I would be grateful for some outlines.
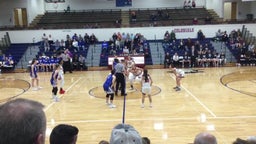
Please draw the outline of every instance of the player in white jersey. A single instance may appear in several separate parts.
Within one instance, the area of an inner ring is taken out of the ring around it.
[[[135,80],[141,81],[141,80],[143,73],[143,69],[139,67],[138,67],[135,65],[133,65],[129,71],[128,70],[129,74],[128,78],[130,83],[131,88],[129,89],[133,90],[134,89],[133,84]]]
[[[149,70],[145,69],[144,70],[141,81],[142,93],[142,101],[141,108],[144,108],[145,95],[146,96],[147,94],[149,99],[150,105],[148,106],[152,107],[152,103],[151,92],[151,87],[153,82],[149,74],[148,75],[148,71]]]
[[[126,68],[128,72],[129,72],[129,71],[133,66],[134,64],[135,66],[135,63],[133,59],[129,56],[128,56],[126,60]]]
[[[185,72],[183,70],[175,68],[172,64],[171,64],[169,68],[170,68],[171,72],[173,72],[174,76],[175,74],[176,80],[176,87],[173,88],[177,91],[180,91],[181,89],[181,79],[185,77]]]
[[[60,89],[59,93],[62,94],[66,93],[65,92],[65,90],[63,89],[65,81],[64,80],[64,75],[63,64],[63,60],[60,60],[59,64],[60,66],[59,65],[60,68],[59,69],[58,80],[62,81],[60,83]]]

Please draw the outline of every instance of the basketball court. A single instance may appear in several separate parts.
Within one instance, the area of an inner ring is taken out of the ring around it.
[[[249,136],[256,135],[256,112],[255,108],[256,104],[256,67],[221,67],[218,68],[185,69],[186,75],[182,82],[182,91],[176,92],[173,88],[175,85],[175,79],[173,74],[167,69],[148,69],[153,81],[152,91],[153,107],[149,107],[148,99],[145,100],[145,108],[141,108],[141,99],[140,84],[137,82],[134,90],[129,90],[129,82],[127,82],[127,89],[125,123],[133,125],[138,130],[141,135],[151,139],[152,144],[169,144],[173,143],[180,144],[192,143],[195,136],[200,132],[207,131],[215,135],[219,144],[230,144],[238,137],[245,139]],[[110,71],[76,71],[71,74],[65,73],[65,86],[66,94],[60,95],[60,102],[54,102],[51,98],[51,92],[52,88],[49,82],[51,73],[39,72],[40,80],[40,85],[44,88],[36,92],[31,90],[29,73],[22,73],[0,74],[0,102],[4,102],[13,98],[26,98],[36,100],[42,102],[45,106],[45,110],[47,117],[47,136],[46,143],[49,144],[49,134],[52,128],[58,124],[64,123],[74,125],[79,127],[78,144],[96,144],[101,140],[109,140],[112,128],[117,124],[122,122],[124,97],[120,96],[115,97],[114,104],[118,107],[114,108],[109,108],[105,102],[105,94],[103,90],[102,85]]]

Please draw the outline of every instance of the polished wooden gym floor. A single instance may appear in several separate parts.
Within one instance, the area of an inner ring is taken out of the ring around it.
[[[141,136],[145,136],[151,139],[152,144],[183,144],[192,143],[195,136],[198,132],[208,131],[216,136],[219,144],[230,144],[238,137],[244,139],[250,136],[256,135],[256,67],[221,67],[217,68],[183,69],[187,72],[186,76],[182,81],[182,91],[176,92],[173,88],[175,85],[175,80],[173,74],[166,69],[148,69],[154,82],[152,91],[153,97],[153,108],[149,107],[148,98],[145,102],[145,108],[141,108],[141,99],[140,86],[137,81],[135,85],[135,90],[129,90],[129,84],[127,81],[127,93],[125,123],[133,125],[139,132]],[[32,91],[30,87],[30,79],[28,73],[22,73],[0,74],[0,102],[4,102],[12,98],[27,98],[42,102],[45,106],[45,112],[47,116],[47,136],[46,143],[49,144],[49,134],[55,125],[62,123],[74,125],[79,128],[78,144],[96,144],[101,140],[109,140],[112,128],[117,124],[122,122],[123,106],[123,97],[117,96],[114,102],[117,108],[109,108],[105,103],[105,94],[102,89],[102,85],[109,71],[76,71],[71,74],[69,73],[65,74],[65,90],[67,91],[64,95],[60,95],[60,102],[54,102],[51,98],[51,86],[49,82],[50,77],[50,73],[39,72],[40,78],[40,85],[44,88],[38,91]]]

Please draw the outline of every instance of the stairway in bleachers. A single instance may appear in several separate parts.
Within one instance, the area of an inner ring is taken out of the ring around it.
[[[101,48],[101,44],[97,44],[93,45],[90,45],[89,48],[86,59],[86,64],[88,67],[92,67],[99,66],[100,64],[100,60]]]
[[[228,47],[222,42],[211,42],[216,51],[219,53],[223,52],[224,53],[226,57],[226,61],[227,63],[232,62],[232,63],[237,61],[236,59],[230,51]]]
[[[122,22],[121,27],[129,27],[130,25],[129,12],[130,11],[121,11],[121,16]]]
[[[151,52],[151,56],[153,65],[159,65],[163,64],[164,52],[163,47],[162,49],[163,45],[162,47],[162,42],[156,41],[158,42],[152,42],[154,41],[150,42],[149,43],[149,44]]]
[[[29,61],[30,61],[34,58],[36,58],[37,53],[38,55],[39,50],[39,46],[37,45],[29,45],[27,49],[19,61],[16,66],[16,68],[22,69],[26,69],[27,67],[28,64],[29,66]]]

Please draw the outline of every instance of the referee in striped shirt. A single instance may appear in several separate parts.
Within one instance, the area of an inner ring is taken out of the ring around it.
[[[115,69],[116,75],[115,73],[116,77],[116,84],[115,95],[118,95],[119,84],[121,84],[121,96],[126,96],[127,94],[125,92],[125,86],[126,88],[125,81],[125,77],[124,72],[125,74],[125,69],[124,62],[125,62],[122,58],[121,63],[119,62],[115,65]]]

